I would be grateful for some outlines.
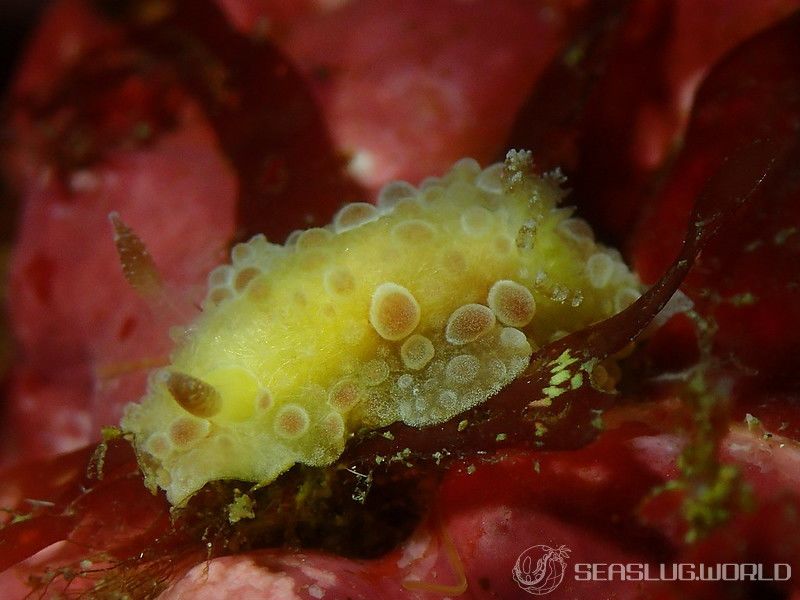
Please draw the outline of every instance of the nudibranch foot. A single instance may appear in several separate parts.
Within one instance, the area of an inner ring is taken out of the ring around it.
[[[170,366],[154,373],[143,401],[128,407],[121,427],[131,435],[148,482],[165,490],[172,504],[181,504],[209,481],[233,479],[266,485],[296,463],[321,467],[337,460],[351,434],[400,422],[416,428],[445,422],[491,397],[525,371],[533,352],[546,343],[617,313],[639,297],[641,285],[616,252],[596,242],[589,225],[559,205],[564,196],[559,177],[534,175],[529,153],[511,151],[505,162],[482,169],[471,158],[460,161],[443,177],[426,179],[418,189],[405,182],[391,182],[380,193],[377,204],[346,204],[328,226],[293,233],[281,246],[260,235],[232,249],[231,262],[212,271],[203,310],[174,349]]]

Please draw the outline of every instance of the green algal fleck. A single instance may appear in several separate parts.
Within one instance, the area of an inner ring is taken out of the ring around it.
[[[751,414],[747,413],[744,419],[748,429],[748,431],[752,432],[756,430],[760,430],[761,426],[761,422],[758,418]]]
[[[535,427],[535,434],[537,437],[541,437],[545,435],[549,429],[541,422],[536,421],[534,425]]]
[[[542,399],[531,401],[528,405],[532,408],[546,408],[552,406],[552,398],[542,398]]]
[[[727,521],[732,513],[732,501],[735,497],[737,490],[741,494],[743,490],[739,469],[733,465],[722,465],[718,470],[716,479],[705,486],[701,486],[692,494],[688,495],[683,507],[683,513],[690,525],[685,537],[686,543],[693,543],[713,528]],[[740,502],[748,503],[743,498]]]
[[[504,433],[500,433],[498,434],[497,434],[495,439],[497,442],[501,442],[506,440],[507,439],[507,435]]]
[[[457,430],[460,432],[464,431],[467,427],[469,425],[469,421],[465,419],[466,420],[462,420],[458,423]]]
[[[757,302],[757,297],[753,293],[749,292],[745,292],[731,296],[728,300],[732,306],[739,307],[752,305]]]
[[[255,506],[253,501],[247,494],[243,494],[239,489],[234,489],[234,498],[228,507],[228,514],[229,522],[232,524],[236,523],[243,519],[251,519],[255,518],[254,506]]]
[[[690,442],[678,457],[677,464],[681,472],[680,476],[670,487],[665,486],[661,489],[679,489],[686,492],[681,511],[689,526],[685,538],[687,543],[695,542],[726,521],[737,511],[751,509],[753,504],[752,489],[742,480],[740,470],[735,465],[721,464],[717,457],[717,445],[722,432],[715,428],[715,419],[721,409],[718,394],[707,388],[704,373],[700,370],[690,382],[687,391],[694,413],[694,429]],[[759,427],[756,418],[749,414],[748,426]]]
[[[122,436],[124,434],[120,428],[113,426],[106,426],[101,429],[101,435],[104,442],[108,442],[116,439]]]
[[[570,379],[570,385],[572,390],[576,390],[582,386],[583,382],[583,373],[577,373]]]
[[[603,412],[602,410],[594,410],[593,408],[592,412],[594,416],[591,421],[591,424],[595,429],[602,430],[604,429]]]
[[[798,232],[798,228],[793,226],[780,230],[774,234],[774,241],[775,245],[782,245],[793,235]]]
[[[751,253],[763,245],[763,241],[761,240],[754,240],[746,245],[744,248],[745,252],[750,253]]]
[[[553,374],[549,382],[551,386],[558,386],[566,381],[570,379],[570,372],[567,370],[561,370]]]
[[[551,399],[558,397],[567,390],[557,387],[548,386],[542,390],[546,396]]]
[[[146,141],[152,136],[153,132],[152,128],[149,123],[142,121],[135,124],[133,131],[133,135],[136,140],[142,141]]]
[[[0,521],[0,531],[7,525],[8,525],[27,521],[34,517],[32,513],[19,513],[11,509],[7,508],[0,508],[0,512],[4,512],[10,515],[10,520],[4,524]]]
[[[576,43],[567,49],[567,51],[563,54],[562,59],[563,63],[568,67],[573,69],[577,67],[581,61],[585,60],[587,47],[585,43]]]
[[[550,369],[552,374],[565,369],[578,361],[578,358],[572,357],[569,349],[566,349],[558,358],[550,363],[554,366]]]

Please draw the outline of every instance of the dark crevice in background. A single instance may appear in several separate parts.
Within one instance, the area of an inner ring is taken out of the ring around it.
[[[5,97],[9,81],[14,71],[17,61],[31,30],[43,8],[49,2],[45,0],[0,0],[0,93]]]
[[[5,101],[10,83],[28,38],[48,0],[0,0],[0,108],[0,116],[5,115]],[[18,204],[0,170],[0,423],[3,419],[7,381],[6,376],[8,368],[11,362],[13,346],[6,316],[7,272],[10,248],[16,225]],[[5,143],[5,132],[0,124],[0,151]]]
[[[0,92],[1,106],[5,109],[5,101],[9,87],[27,40],[44,7],[48,4],[48,0],[0,0]],[[14,230],[16,203],[0,172],[0,261],[5,262],[5,253]],[[4,290],[2,286],[4,271],[3,264],[0,264],[0,291]],[[5,144],[5,132],[0,129],[0,144]],[[6,110],[2,110],[0,115],[4,115]]]

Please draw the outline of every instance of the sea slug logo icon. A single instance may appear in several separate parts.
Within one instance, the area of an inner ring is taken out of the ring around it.
[[[513,578],[522,589],[533,595],[544,595],[550,593],[562,583],[566,568],[566,561],[571,550],[563,545],[556,549],[545,545],[535,545],[522,552],[515,563],[512,574]]]

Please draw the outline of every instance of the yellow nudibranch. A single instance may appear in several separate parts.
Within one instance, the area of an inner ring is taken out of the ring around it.
[[[181,337],[167,367],[153,372],[145,398],[127,407],[121,428],[132,437],[149,486],[163,488],[172,504],[181,504],[209,481],[232,478],[265,485],[297,463],[321,467],[337,460],[354,431],[381,427],[399,421],[415,427],[441,423],[491,397],[527,368],[532,353],[547,342],[618,312],[638,297],[641,286],[616,251],[596,243],[589,225],[558,205],[564,195],[557,175],[536,176],[530,170],[530,153],[511,151],[506,161],[483,169],[472,159],[459,160],[444,177],[426,179],[418,189],[404,182],[392,182],[382,189],[377,204],[355,203],[344,206],[329,225],[291,234],[284,245],[269,243],[262,234],[232,248],[232,264],[219,267],[209,275],[209,290],[200,315]]]

